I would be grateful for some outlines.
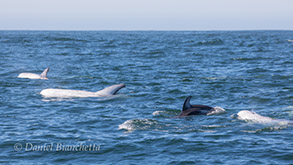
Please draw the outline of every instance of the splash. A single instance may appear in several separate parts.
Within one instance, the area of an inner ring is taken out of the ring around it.
[[[220,107],[217,106],[212,108],[214,108],[214,111],[208,113],[207,115],[212,115],[225,113],[226,112],[225,109],[224,109]]]
[[[123,129],[129,131],[127,132],[131,132],[137,130],[145,130],[149,129],[154,128],[159,125],[158,121],[150,119],[130,119],[132,120],[128,120],[118,126],[118,129],[121,130]]]
[[[165,111],[156,111],[151,114],[154,116],[159,116],[165,113]]]

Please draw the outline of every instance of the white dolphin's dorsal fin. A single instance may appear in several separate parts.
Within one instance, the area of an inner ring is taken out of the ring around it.
[[[113,85],[105,88],[95,93],[98,95],[114,95],[121,89],[125,87],[125,85],[123,84],[115,84],[117,85]]]
[[[48,79],[47,76],[48,70],[49,72],[49,67],[45,69],[40,75],[40,77],[44,79]]]
[[[185,101],[183,105],[182,111],[184,111],[184,110],[192,108],[192,105],[190,104],[190,100],[192,97],[193,96],[188,96]]]

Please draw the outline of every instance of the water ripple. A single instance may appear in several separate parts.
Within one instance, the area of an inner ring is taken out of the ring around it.
[[[247,123],[230,116],[244,109],[252,110],[275,119],[293,120],[292,109],[292,65],[292,31],[181,31],[174,32],[146,31],[88,31],[84,32],[44,31],[0,31],[0,42],[0,117],[1,121],[0,128],[0,162],[6,164],[40,164],[44,162],[51,164],[77,164],[81,163],[96,164],[137,164],[137,162],[149,164],[277,164],[289,164],[293,161],[292,126],[264,125]],[[117,98],[107,99],[83,98],[60,100],[46,99],[39,94],[42,89],[51,88],[74,89],[92,91],[97,91],[107,86],[124,82],[127,86]],[[24,145],[28,142],[41,145],[47,143],[63,143],[71,145],[80,143],[101,145],[101,150],[97,152],[16,152],[13,147],[17,143]],[[184,118],[175,118],[180,112],[185,98],[192,94],[194,103],[222,107],[226,112],[221,114],[204,116],[192,116]],[[47,66],[51,69],[48,75],[49,81],[22,79],[17,79],[18,74],[24,72],[41,73]]]

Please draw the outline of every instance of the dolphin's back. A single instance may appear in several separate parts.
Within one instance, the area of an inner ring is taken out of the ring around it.
[[[209,106],[203,105],[191,105],[192,107],[193,108],[205,110],[211,110],[214,108]]]
[[[239,120],[241,120],[253,123],[262,124],[269,124],[286,125],[293,125],[293,121],[281,119],[275,119],[268,117],[260,115],[252,111],[244,110],[243,110],[237,113],[237,115]]]
[[[91,92],[79,90],[60,89],[52,89],[48,88],[50,89],[45,89],[40,92],[40,94],[44,96],[45,97],[59,97],[64,98],[81,97],[99,97],[93,92]]]
[[[198,115],[206,115],[214,108],[210,109],[205,109],[195,108],[192,108],[188,109],[184,111],[181,112],[179,116],[183,116]]]
[[[35,79],[46,79],[47,81],[48,77],[47,79],[47,74],[49,70],[49,68],[47,68],[39,75],[40,74],[30,73],[22,73],[18,75],[18,78],[22,78]]]
[[[214,108],[209,106],[203,105],[194,105],[190,104],[190,100],[192,97],[193,96],[188,96],[185,100],[185,102],[184,102],[182,110],[179,116],[183,116],[198,115],[206,115],[212,111],[214,110]]]
[[[102,97],[114,95],[121,89],[126,86],[123,84],[115,84],[117,85],[113,85],[97,92],[93,92],[78,90],[60,89],[53,89],[51,88],[42,90],[42,91],[39,93],[45,97],[57,97],[64,98],[83,97]]]
[[[37,74],[31,73],[22,73],[18,75],[18,78],[22,78],[35,79],[41,79],[41,76]]]

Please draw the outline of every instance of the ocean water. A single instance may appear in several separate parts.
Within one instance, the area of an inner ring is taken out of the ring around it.
[[[242,110],[251,110],[261,115],[277,119],[293,120],[293,31],[143,31],[0,31],[0,163],[7,164],[293,164],[293,125],[257,124],[238,120],[235,115]],[[111,85],[123,83],[127,86],[120,90],[117,97],[110,99],[90,98],[46,99],[39,94],[42,89],[55,88],[97,91]],[[191,104],[202,104],[225,109],[226,112],[207,116],[193,116],[182,118],[174,117],[180,113],[184,100],[189,95],[193,96]],[[49,80],[34,80],[17,78],[18,74],[25,72],[40,73],[47,67],[51,67],[48,76]]]

